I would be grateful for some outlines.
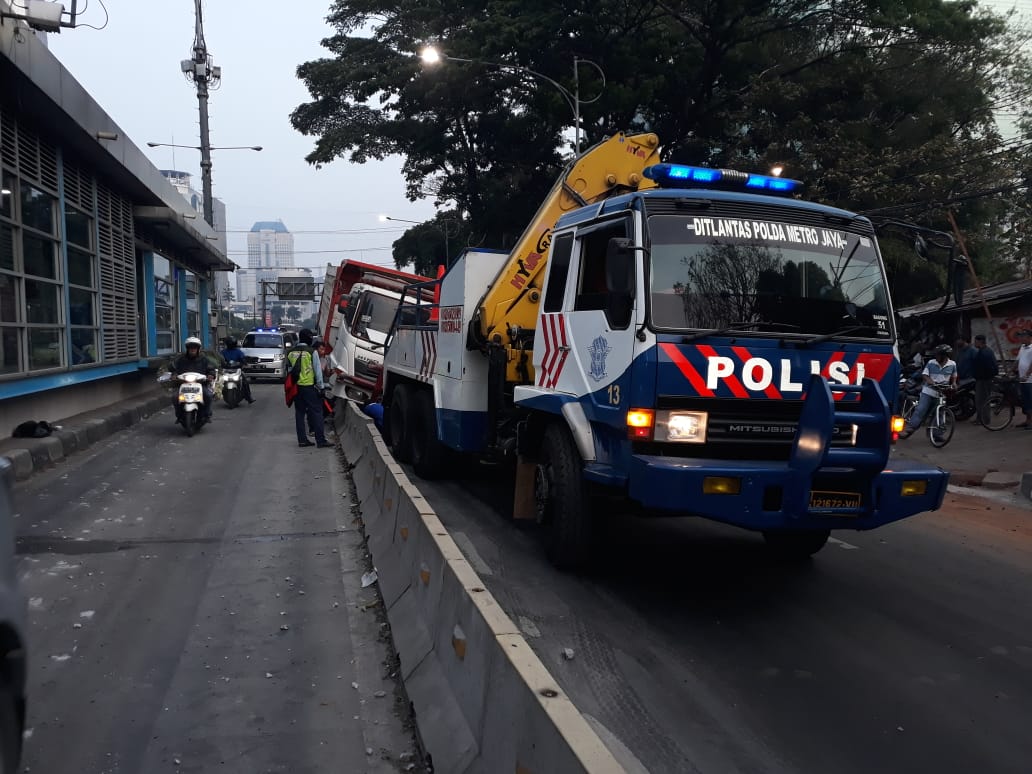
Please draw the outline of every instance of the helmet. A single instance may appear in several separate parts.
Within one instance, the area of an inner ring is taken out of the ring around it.
[[[941,344],[935,348],[935,356],[944,355],[951,355],[953,351],[949,345],[945,344]]]
[[[237,348],[238,344],[237,340],[234,337],[230,336],[224,339],[224,342],[226,349],[233,349]]]
[[[195,346],[199,349],[201,348],[202,344],[201,340],[195,336],[191,336],[186,339],[184,343],[184,348],[188,349],[193,346]]]

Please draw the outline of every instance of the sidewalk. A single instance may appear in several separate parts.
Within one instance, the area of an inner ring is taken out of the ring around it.
[[[995,489],[1007,489],[1019,487],[1026,473],[1032,480],[1032,462],[1029,458],[1032,451],[1032,431],[1017,429],[1013,424],[1005,430],[993,432],[967,422],[959,422],[952,439],[944,448],[938,449],[931,445],[924,429],[903,440],[897,441],[890,458],[914,460],[941,467],[951,473],[950,484],[962,486],[976,486]],[[1019,414],[1014,423],[1021,421]]]
[[[12,463],[6,470],[9,477],[20,481],[30,478],[34,473],[61,461],[69,455],[83,450],[114,434],[171,405],[169,393],[156,387],[153,392],[141,397],[136,397],[105,407],[53,422],[52,426],[61,427],[46,438],[10,438],[0,439],[0,457],[5,457]]]

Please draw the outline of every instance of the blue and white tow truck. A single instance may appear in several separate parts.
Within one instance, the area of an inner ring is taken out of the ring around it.
[[[548,553],[557,566],[576,568],[590,561],[598,520],[617,508],[647,514],[698,516],[761,532],[772,550],[789,557],[806,557],[821,549],[834,529],[867,530],[941,506],[948,473],[888,456],[902,422],[892,414],[900,371],[891,301],[874,228],[865,217],[794,197],[802,184],[782,177],[660,163],[656,135],[613,136],[578,157],[565,172],[512,252],[468,250],[441,279],[437,315],[426,314],[426,287],[413,286],[403,299],[386,351],[383,390],[385,435],[394,455],[424,477],[444,476],[468,455],[516,459],[514,517],[540,521]]]

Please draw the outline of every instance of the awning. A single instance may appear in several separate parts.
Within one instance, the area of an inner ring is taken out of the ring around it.
[[[949,305],[943,310],[943,314],[950,314],[969,309],[980,308],[983,297],[987,306],[992,306],[1008,302],[1027,295],[1032,295],[1032,280],[1018,280],[983,287],[981,299],[976,288],[970,288],[964,291],[960,305],[955,304],[951,298]],[[922,317],[938,313],[943,306],[944,297],[940,297],[932,301],[897,310],[897,314],[900,318],[917,317]]]
[[[166,206],[136,206],[134,210],[134,218],[139,222],[154,229],[166,240],[179,250],[189,255],[199,266],[212,270],[232,272],[238,267],[218,247],[216,235],[209,225],[193,213],[183,213]]]

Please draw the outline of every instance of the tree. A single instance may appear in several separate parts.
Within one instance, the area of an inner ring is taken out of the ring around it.
[[[430,6],[418,0],[335,0],[329,18],[337,33],[322,42],[332,56],[297,68],[313,99],[292,112],[293,126],[316,141],[308,161],[319,166],[342,157],[358,163],[400,154],[409,198],[427,198],[460,214],[471,237],[489,247],[511,247],[568,158],[571,111],[557,88],[525,73],[484,64],[448,62],[428,71],[415,56],[424,43],[435,42],[450,56],[529,68],[573,89],[573,57],[590,57],[608,74],[602,99],[585,107],[584,130],[589,143],[618,130],[658,132],[665,160],[762,170],[776,160],[808,183],[808,197],[846,208],[903,215],[942,229],[944,207],[953,206],[979,266],[991,275],[1013,259],[1029,216],[1000,193],[1029,179],[1030,126],[1023,126],[1018,141],[1003,141],[993,111],[1008,104],[1026,104],[1028,66],[1007,19],[979,9],[974,3],[933,0],[721,0],[663,0],[441,1]],[[395,246],[395,260],[405,257],[425,272],[441,239],[432,229],[408,232]],[[592,67],[580,69],[582,95],[593,96],[602,85]]]

